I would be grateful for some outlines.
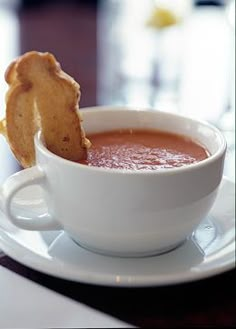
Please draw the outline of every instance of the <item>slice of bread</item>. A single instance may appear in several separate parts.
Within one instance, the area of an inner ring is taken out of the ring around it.
[[[81,123],[81,117],[79,113],[80,87],[78,83],[71,77],[61,70],[60,65],[52,54],[33,51],[24,54],[11,63],[6,72],[5,78],[9,86],[9,89],[6,95],[6,118],[0,122],[0,131],[5,135],[14,154],[23,167],[29,167],[35,164],[34,136],[37,131],[41,129],[46,147],[52,152],[68,160],[77,161],[86,158],[87,149],[90,143],[86,138]]]

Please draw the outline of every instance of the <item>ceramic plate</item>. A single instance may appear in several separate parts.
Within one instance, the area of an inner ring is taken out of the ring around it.
[[[36,270],[61,278],[85,283],[112,286],[138,287],[167,285],[203,279],[226,271],[235,267],[235,214],[234,210],[235,184],[224,178],[222,181],[217,199],[208,217],[204,219],[191,237],[182,245],[173,251],[157,256],[138,258],[126,258],[110,257],[93,253],[77,245],[63,231],[43,232],[34,232],[21,230],[10,224],[0,211],[0,248],[9,256],[21,263]],[[30,212],[41,213],[45,206],[41,194],[41,190],[37,187],[30,187],[21,192],[15,199],[14,207],[23,212],[22,208],[30,205]],[[27,195],[31,202],[27,201]]]

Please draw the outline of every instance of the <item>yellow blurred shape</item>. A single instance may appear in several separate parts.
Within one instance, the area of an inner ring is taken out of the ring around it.
[[[166,8],[156,7],[152,12],[147,22],[147,25],[154,28],[160,29],[174,25],[178,23],[179,23],[179,19],[175,13],[169,9]]]

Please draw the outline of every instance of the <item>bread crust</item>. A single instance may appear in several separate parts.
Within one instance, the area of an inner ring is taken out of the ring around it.
[[[34,136],[37,131],[41,130],[46,147],[52,152],[68,160],[77,161],[86,158],[87,149],[89,146],[89,142],[86,138],[81,123],[81,116],[79,115],[80,87],[78,83],[71,77],[63,71],[53,55],[47,52],[43,53],[32,51],[21,56],[11,63],[5,73],[5,79],[9,86],[6,96],[6,118],[0,123],[0,131],[5,135],[14,154],[23,167],[29,167],[35,164]]]

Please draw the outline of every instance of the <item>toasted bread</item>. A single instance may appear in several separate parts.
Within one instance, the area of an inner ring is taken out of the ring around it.
[[[6,118],[0,123],[0,131],[5,135],[14,154],[23,167],[29,167],[35,164],[34,136],[37,131],[41,130],[46,147],[52,152],[66,159],[74,161],[78,161],[85,158],[89,144],[81,124],[81,117],[79,113],[80,87],[78,83],[61,69],[60,65],[52,54],[33,51],[24,54],[10,64],[6,72],[5,77],[6,81],[9,85],[9,89],[6,95]]]

